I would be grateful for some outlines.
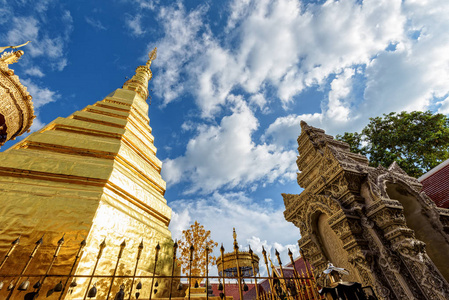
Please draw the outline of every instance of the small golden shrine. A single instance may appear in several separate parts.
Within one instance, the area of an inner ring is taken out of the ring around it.
[[[27,88],[21,84],[18,76],[14,74],[13,70],[9,68],[9,64],[17,62],[24,52],[20,50],[13,52],[5,52],[0,58],[0,147],[9,140],[13,140],[29,130],[35,117],[32,100],[32,96],[27,92]],[[17,46],[0,47],[0,53],[9,48],[15,49],[28,44],[27,43]]]
[[[240,270],[241,276],[246,277],[253,276],[259,272],[259,257],[251,251],[248,252],[244,251],[238,251],[237,235],[234,227],[233,231],[234,245],[235,252],[224,253],[221,257],[217,258],[217,268],[220,276],[234,278],[238,276],[238,267]]]
[[[250,249],[248,252],[239,250],[235,228],[233,228],[234,247],[234,251],[229,253],[224,254],[224,248],[222,244],[221,249],[221,255],[216,262],[219,275],[224,283],[225,278],[236,278],[238,281],[240,299],[243,299],[243,291],[249,290],[244,281],[243,277],[248,277],[255,276],[259,271],[259,257]],[[225,295],[227,291],[223,290],[223,294]]]

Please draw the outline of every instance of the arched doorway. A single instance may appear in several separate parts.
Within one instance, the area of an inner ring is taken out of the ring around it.
[[[426,251],[428,255],[447,281],[449,281],[449,267],[447,260],[449,253],[449,244],[441,232],[434,228],[431,223],[428,216],[423,212],[423,208],[421,202],[409,190],[405,185],[398,183],[390,183],[386,182],[386,191],[390,199],[398,200],[403,205],[403,211],[406,221],[408,227],[414,231],[416,239],[426,243]]]
[[[343,243],[331,227],[328,222],[329,218],[327,214],[322,213],[316,216],[316,231],[323,249],[323,251],[328,260],[334,264],[335,266],[344,268],[348,270],[350,274],[345,276],[343,279],[345,281],[350,281],[361,282],[357,272],[348,260],[348,255],[347,251],[343,247]]]

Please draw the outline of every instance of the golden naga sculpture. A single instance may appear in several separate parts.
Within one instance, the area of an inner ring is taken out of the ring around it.
[[[19,49],[19,51],[3,53],[0,59],[0,147],[7,141],[12,139],[13,140],[18,136],[29,130],[35,117],[31,94],[27,93],[27,88],[21,84],[18,76],[14,75],[14,71],[9,69],[8,65],[16,62],[25,53]],[[30,42],[15,46],[0,47],[0,53],[9,48],[14,49],[24,46]]]

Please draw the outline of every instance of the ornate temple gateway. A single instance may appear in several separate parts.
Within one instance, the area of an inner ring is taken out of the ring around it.
[[[300,228],[301,234],[299,245],[305,256],[315,268],[315,274],[321,273],[326,267],[329,261],[350,271],[346,280],[360,282],[364,286],[372,286],[380,299],[449,299],[449,265],[447,261],[449,254],[449,210],[436,207],[434,203],[421,190],[422,186],[417,179],[410,177],[394,162],[388,169],[381,166],[375,168],[368,166],[367,158],[358,154],[351,153],[347,144],[333,139],[322,130],[301,122],[302,132],[298,139],[298,184],[305,190],[299,195],[283,194],[286,209],[284,213],[286,219]]]
[[[169,253],[163,249],[172,246],[171,234],[168,228],[172,211],[167,205],[164,196],[166,185],[160,176],[161,162],[157,157],[148,117],[148,82],[152,77],[150,66],[156,55],[156,49],[151,52],[147,65],[137,67],[136,74],[121,87],[102,100],[79,111],[66,118],[58,118],[39,131],[32,134],[0,155],[0,253],[9,253],[10,248],[14,250],[12,258],[2,263],[2,274],[18,274],[26,268],[26,274],[45,274],[48,265],[54,255],[59,256],[50,272],[54,274],[68,274],[73,264],[75,274],[112,273],[119,275],[128,275],[135,267],[138,275],[149,275],[156,244],[161,243],[160,260]],[[113,287],[109,279],[82,278],[76,281],[79,288],[64,299],[83,299],[88,285],[98,287],[99,298],[103,298],[108,289],[100,289],[102,285]],[[0,290],[0,299],[21,299],[19,283],[27,278],[4,277],[4,288]],[[74,265],[75,256],[82,240],[86,241],[80,261]],[[145,246],[138,268],[135,262],[142,239]],[[11,243],[20,235],[20,243],[12,248]],[[55,244],[62,246],[55,252]],[[57,294],[48,299],[59,299]],[[60,278],[53,278],[55,285]],[[9,284],[14,289],[6,289]],[[99,259],[101,263],[95,268]],[[142,297],[149,296],[143,292]]]

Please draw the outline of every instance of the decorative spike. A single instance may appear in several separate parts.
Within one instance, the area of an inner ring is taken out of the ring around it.
[[[79,244],[83,247],[86,246],[87,243],[85,239],[83,239],[83,241]]]
[[[56,292],[61,292],[63,288],[62,281],[61,281],[52,289]]]
[[[20,236],[21,238],[20,234],[19,237],[11,243],[13,244],[11,245],[18,245],[20,242]]]
[[[49,289],[47,292],[46,297],[47,295],[47,298],[54,293],[54,290],[53,289]]]
[[[36,289],[40,288],[41,284],[40,281],[37,281],[33,286],[34,289]]]
[[[65,233],[64,233],[61,239],[58,241],[58,245],[60,245],[64,244],[65,240],[64,239]]]
[[[92,298],[96,297],[97,291],[96,285],[95,283],[89,291],[87,297]]]
[[[161,248],[159,242],[158,243],[156,247],[156,249],[158,252]]]
[[[124,300],[125,293],[124,290],[124,286],[123,283],[120,287],[120,289],[118,293],[116,295],[114,299],[115,300]]]
[[[36,242],[36,245],[42,245],[43,243],[43,238],[45,234]]]
[[[144,248],[143,240],[142,238],[140,245],[139,243],[139,247],[137,248],[142,249]]]
[[[139,280],[139,282],[136,287],[137,291],[138,290],[142,289],[142,284]]]
[[[18,290],[22,291],[26,291],[28,288],[30,284],[29,279],[26,279],[26,280],[22,282],[18,288]]]
[[[126,242],[124,239],[120,246],[122,248],[126,247]]]

